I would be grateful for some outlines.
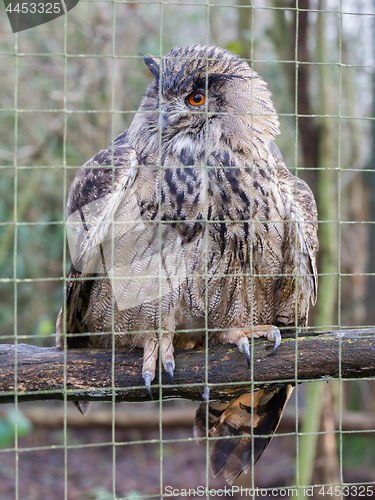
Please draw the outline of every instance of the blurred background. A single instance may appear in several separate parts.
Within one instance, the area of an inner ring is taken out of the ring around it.
[[[374,124],[375,66],[375,8],[372,0],[277,0],[199,1],[81,1],[67,16],[13,35],[3,6],[0,20],[0,343],[24,342],[44,346],[54,346],[55,320],[63,301],[66,274],[70,264],[64,237],[64,212],[68,189],[77,169],[130,125],[145,88],[152,78],[140,54],[165,55],[173,45],[217,44],[245,58],[269,85],[281,124],[281,133],[276,142],[290,171],[309,182],[318,203],[320,251],[318,255],[319,285],[318,303],[311,313],[310,326],[327,330],[375,325],[375,128]],[[146,405],[98,405],[96,411],[110,416],[104,425],[89,416],[81,430],[79,421],[63,403],[38,403],[19,405],[19,420],[15,431],[14,406],[0,407],[0,499],[74,499],[139,498],[143,495],[160,496],[161,485],[173,484],[177,488],[203,486],[224,487],[224,479],[213,480],[206,470],[206,449],[190,442],[195,405],[187,402],[163,403],[163,414],[174,415],[176,424],[166,424],[161,435],[156,402]],[[375,486],[375,382],[370,380],[301,384],[279,430],[285,435],[275,438],[249,477],[239,479],[238,484],[271,488],[292,485],[355,483]],[[120,416],[115,434],[111,428],[113,411]],[[140,414],[151,415],[141,426],[136,424]],[[68,430],[60,417],[66,410],[69,414]],[[134,419],[121,424],[124,414],[134,414]],[[47,414],[55,415],[49,424]]]

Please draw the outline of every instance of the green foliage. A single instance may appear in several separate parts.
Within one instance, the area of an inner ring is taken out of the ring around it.
[[[88,500],[112,500],[115,498],[112,493],[108,492],[105,488],[98,487],[98,488],[91,489],[90,491],[84,493],[84,498]]]
[[[344,469],[360,469],[375,470],[375,438],[373,434],[367,433],[363,434],[359,433],[353,434],[344,434],[342,439],[343,453],[343,465]],[[338,452],[339,450],[339,442],[338,444]]]
[[[84,498],[88,500],[112,500],[118,498],[104,488],[98,487],[90,490],[84,493]],[[139,500],[144,497],[140,492],[136,491],[132,491],[127,494],[125,498],[128,500]]]
[[[131,491],[131,492],[127,494],[126,499],[129,500],[139,500],[144,497],[143,496],[140,492],[135,491]]]
[[[0,448],[12,446],[17,428],[17,433],[18,437],[24,436],[30,433],[33,427],[29,419],[24,415],[19,408],[17,412],[14,408],[8,410],[3,418],[0,418]]]

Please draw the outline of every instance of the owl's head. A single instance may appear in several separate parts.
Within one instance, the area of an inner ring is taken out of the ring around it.
[[[189,47],[173,48],[161,61],[148,55],[144,61],[155,78],[148,88],[140,110],[157,111],[154,116],[158,131],[166,141],[177,134],[202,137],[206,130],[214,132],[214,136],[218,139],[223,136],[230,141],[252,141],[252,135],[268,143],[279,132],[278,128],[279,122],[266,84],[255,71],[250,68],[247,62],[225,50],[215,46],[204,47],[197,45]]]

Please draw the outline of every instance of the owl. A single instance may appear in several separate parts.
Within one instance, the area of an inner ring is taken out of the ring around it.
[[[88,347],[143,348],[142,376],[148,390],[154,378],[159,355],[163,366],[173,380],[175,347],[196,348],[234,343],[244,355],[244,362],[251,363],[249,338],[265,337],[279,347],[282,330],[298,331],[306,327],[310,303],[316,303],[317,277],[315,254],[318,248],[316,204],[310,187],[287,170],[280,152],[273,141],[279,132],[279,122],[266,84],[247,62],[218,47],[197,45],[173,49],[161,60],[147,55],[144,60],[153,77],[130,127],[80,169],[72,184],[67,203],[67,232],[73,261],[67,281],[66,301],[57,318],[57,346]],[[201,441],[209,439],[209,461],[214,476],[222,473],[230,484],[257,461],[275,432],[292,388],[290,384],[275,388],[248,392],[227,403],[203,401],[197,411],[194,427],[195,436]],[[85,403],[77,402],[82,414],[88,410]]]

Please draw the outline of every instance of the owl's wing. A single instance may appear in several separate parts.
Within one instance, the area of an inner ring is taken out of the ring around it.
[[[318,277],[316,262],[316,253],[319,248],[317,233],[318,227],[318,217],[316,203],[312,192],[307,183],[290,173],[283,162],[281,154],[277,155],[273,153],[277,163],[279,186],[287,215],[287,220],[284,224],[284,238],[283,249],[284,263],[281,276],[278,282],[276,296],[278,323],[282,326],[294,328],[307,326],[310,303],[314,305],[317,299]],[[295,289],[297,285],[297,312],[296,307]],[[294,280],[297,274],[298,279]]]
[[[319,248],[319,243],[317,235],[318,225],[318,217],[316,203],[312,192],[309,186],[301,179],[297,178],[296,195],[297,199],[296,202],[298,205],[302,220],[304,225],[305,245],[308,257],[309,268],[313,281],[313,285],[311,298],[311,302],[314,306],[317,300],[318,276],[316,262],[316,253]],[[293,185],[294,187],[296,178],[288,171],[286,171],[289,178],[293,177]]]
[[[61,308],[57,320],[56,330],[57,334],[56,341],[57,346],[64,347],[64,334],[79,334],[87,332],[84,325],[84,320],[90,300],[91,291],[96,273],[85,272],[80,261],[82,245],[76,245],[78,241],[87,243],[89,239],[84,236],[88,231],[88,226],[91,222],[90,211],[86,209],[96,203],[103,207],[103,201],[109,197],[114,189],[117,193],[122,189],[130,188],[136,175],[135,163],[136,157],[134,150],[127,146],[122,145],[113,149],[109,148],[101,151],[84,165],[77,173],[71,187],[67,203],[67,219],[71,221],[67,225],[67,231],[73,263],[68,274],[66,292],[66,306]],[[87,346],[89,342],[89,336],[67,336],[67,347],[80,347]],[[96,211],[92,210],[91,214]]]
[[[306,182],[290,173],[286,167],[281,152],[274,142],[270,142],[270,149],[275,159],[278,170],[278,176],[281,190],[284,197],[284,203],[290,207],[290,220],[294,221],[290,224],[289,240],[285,243],[291,247],[296,246],[296,235],[293,228],[297,227],[298,245],[298,249],[301,254],[302,259],[306,259],[306,266],[309,271],[313,281],[312,292],[310,298],[313,305],[315,304],[317,298],[318,288],[318,275],[316,265],[316,258],[315,253],[319,250],[318,229],[318,213],[314,196],[310,188]]]

